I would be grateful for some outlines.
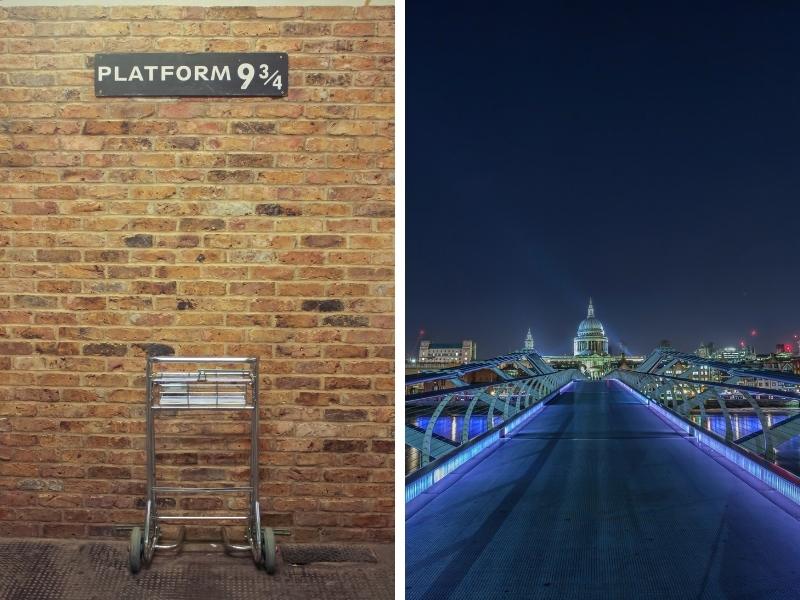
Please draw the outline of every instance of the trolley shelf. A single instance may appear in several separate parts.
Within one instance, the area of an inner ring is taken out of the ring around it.
[[[200,369],[194,372],[161,372],[152,378],[151,383],[156,401],[152,406],[166,408],[219,407],[248,407],[248,390],[254,382],[254,376],[251,370]]]
[[[201,372],[199,371],[194,374],[177,374],[174,376],[164,376],[153,380],[153,383],[157,385],[183,384],[202,383],[225,384],[237,384],[242,385],[250,382],[249,376],[241,377],[229,374],[224,375],[213,373],[206,371]]]
[[[194,494],[217,493],[242,493],[252,491],[251,486],[235,487],[218,487],[196,488],[172,487],[156,486],[152,489],[157,493],[174,494]]]
[[[212,410],[229,411],[251,411],[255,408],[252,406],[241,405],[219,406],[212,404],[195,404],[189,405],[184,404],[180,405],[154,405],[150,408],[155,411],[195,410],[202,411]]]
[[[212,370],[200,370],[193,372],[164,372],[153,378],[152,382],[156,384],[160,384],[177,382],[182,383],[210,382],[237,383],[249,383],[252,379],[252,374],[248,371],[219,370],[214,369]]]
[[[185,516],[181,515],[175,516],[168,515],[166,516],[160,515],[156,518],[160,521],[191,521],[222,520],[226,521],[233,520],[240,521],[245,520],[249,520],[250,516],[240,515],[231,515],[209,516]]]

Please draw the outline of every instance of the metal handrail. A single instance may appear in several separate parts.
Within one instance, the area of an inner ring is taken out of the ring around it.
[[[500,417],[504,423],[540,402],[543,398],[572,380],[583,377],[577,369],[570,369],[544,374],[540,374],[495,382],[477,384],[414,394],[406,398],[406,422],[415,417],[426,417],[428,421],[424,428],[406,425],[406,444],[420,452],[420,468],[424,466],[471,441],[469,434],[471,418],[477,409],[481,411],[485,409],[486,430],[496,429],[495,416]],[[448,407],[456,409],[463,420],[460,440],[452,440],[452,446],[442,442],[435,443],[434,429],[439,418]],[[437,403],[419,404],[420,400],[435,399]],[[502,394],[492,394],[497,389]]]
[[[762,407],[754,395],[765,395],[798,401],[800,394],[728,382],[718,382],[699,380],[693,380],[675,376],[618,369],[607,375],[605,379],[616,379],[621,381],[660,406],[688,420],[689,415],[694,411],[698,411],[702,422],[706,415],[706,401],[716,401],[722,411],[725,425],[725,440],[751,452],[756,452],[769,462],[776,458],[775,432],[784,426],[789,425],[789,421],[782,421],[774,426],[770,425]],[[734,391],[750,406],[761,424],[761,430],[755,435],[749,434],[734,440],[730,408],[728,404],[732,398],[721,392]],[[702,425],[694,425],[711,434],[718,435],[711,429]],[[789,430],[791,438],[795,435]]]
[[[786,398],[800,400],[800,393],[779,390],[772,388],[763,388],[763,387],[712,381],[705,380],[689,379],[681,377],[661,374],[648,374],[646,375],[667,379],[675,380],[689,384],[710,386],[728,388],[758,394],[764,394]]]
[[[728,373],[733,376],[760,378],[795,385],[800,385],[800,376],[771,370],[759,369],[707,358],[670,349],[658,349],[649,355],[647,360],[641,365],[646,365],[649,359],[655,359],[657,355],[667,359],[683,361],[694,366],[703,366]],[[651,374],[660,374],[651,370],[657,368],[661,361],[657,359],[648,371],[636,371],[640,372],[647,372]]]
[[[483,388],[499,386],[516,383],[542,377],[546,377],[553,374],[550,373],[531,376],[525,376],[502,381],[477,383],[459,387],[440,389],[408,395],[405,399],[406,403],[419,400],[440,396],[447,394],[457,394],[472,391]]]
[[[800,477],[758,454],[721,435],[714,431],[696,423],[679,413],[656,401],[659,409],[667,411],[670,417],[679,421],[683,426],[709,437],[715,442],[776,475],[796,487],[800,488]],[[619,377],[620,372],[616,371],[608,375],[605,379],[616,379],[643,395],[641,391]],[[644,395],[649,400],[654,400],[650,396]]]

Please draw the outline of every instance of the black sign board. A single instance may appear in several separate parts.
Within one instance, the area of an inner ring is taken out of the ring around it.
[[[288,55],[284,53],[136,53],[132,54],[95,54],[95,95],[99,97],[108,96],[263,96],[281,97],[286,95],[288,90]]]

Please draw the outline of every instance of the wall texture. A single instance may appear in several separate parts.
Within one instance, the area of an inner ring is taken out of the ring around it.
[[[393,526],[393,9],[389,7],[278,7],[214,8],[174,7],[0,7],[0,536],[117,536],[116,526],[142,522],[144,485],[144,367],[146,354],[258,355],[262,360],[262,503],[265,522],[291,529],[295,540],[390,540]],[[93,97],[92,66],[95,52],[287,51],[290,56],[290,90],[288,98],[111,99]],[[159,451],[160,476],[181,481],[240,481],[247,454],[239,423],[224,421],[186,430],[167,424]],[[164,499],[164,508],[215,511],[241,507],[242,500]]]

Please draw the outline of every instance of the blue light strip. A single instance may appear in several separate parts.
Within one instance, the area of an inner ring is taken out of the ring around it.
[[[651,410],[655,412],[683,431],[692,436],[701,444],[713,450],[749,473],[796,504],[800,506],[800,485],[783,477],[778,473],[760,464],[746,455],[744,448],[740,451],[727,445],[706,432],[689,424],[655,402],[643,395],[623,381],[615,378],[633,393],[646,401]]]
[[[515,429],[524,424],[544,408],[544,402],[539,402],[526,411],[508,421],[503,428],[503,435],[506,436]]]
[[[425,474],[419,478],[407,484],[405,488],[405,501],[407,503],[453,471],[487,448],[499,441],[500,437],[499,429],[480,441],[461,451],[455,451],[452,457],[445,461],[439,466],[432,471]]]

